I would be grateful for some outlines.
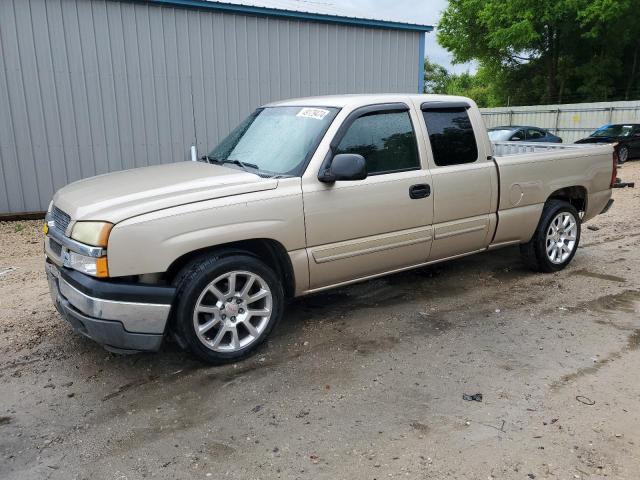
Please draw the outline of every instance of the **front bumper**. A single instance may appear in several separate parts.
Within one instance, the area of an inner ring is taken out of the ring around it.
[[[45,266],[52,300],[62,317],[69,322],[75,331],[101,344],[108,350],[123,353],[130,353],[138,351],[157,351],[161,345],[175,292],[174,288],[161,286],[124,283],[112,280],[99,280],[76,271],[59,267],[47,260]]]

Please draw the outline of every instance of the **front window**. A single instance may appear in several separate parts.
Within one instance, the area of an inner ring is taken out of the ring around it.
[[[609,125],[600,128],[590,135],[593,137],[620,137],[631,136],[633,129],[633,125]]]
[[[371,175],[416,169],[420,168],[416,139],[408,112],[377,112],[359,117],[351,125],[341,141],[335,153],[337,154],[350,153],[362,155],[365,159],[367,167],[367,173]]]
[[[525,139],[525,134],[524,130],[520,129],[521,130],[517,130],[510,138],[511,141],[521,141]]]
[[[213,163],[234,163],[252,169],[261,174],[277,176],[294,176],[301,175],[303,169],[339,110],[331,107],[265,107],[257,110],[228,135],[206,158]]]

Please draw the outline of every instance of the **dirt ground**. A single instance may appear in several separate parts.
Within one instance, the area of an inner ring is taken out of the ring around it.
[[[494,251],[294,301],[274,337],[253,359],[223,367],[206,367],[170,343],[159,353],[118,357],[73,332],[54,312],[45,279],[39,222],[0,223],[0,273],[0,289],[0,478],[31,479],[135,479],[139,478],[288,479],[381,479],[385,478],[466,479],[638,479],[640,469],[640,188],[613,191],[616,202],[611,211],[584,226],[580,249],[569,268],[554,275],[532,274],[521,265],[517,248]],[[631,162],[620,171],[624,180],[640,181],[640,162]],[[464,394],[483,393],[482,402],[462,400]]]

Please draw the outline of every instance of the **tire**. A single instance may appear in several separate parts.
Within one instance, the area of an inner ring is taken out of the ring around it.
[[[629,158],[629,148],[626,146],[621,146],[618,150],[618,164],[624,164]]]
[[[532,238],[529,242],[520,245],[520,250],[525,264],[534,271],[546,273],[556,272],[565,268],[572,260],[577,250],[580,240],[581,224],[578,212],[570,203],[560,200],[548,200],[543,210],[540,221]]]
[[[282,317],[284,306],[284,290],[281,281],[271,268],[258,259],[248,254],[234,252],[227,255],[223,253],[206,257],[199,257],[186,266],[175,278],[177,304],[174,308],[174,328],[177,335],[192,353],[203,361],[212,364],[220,364],[238,361],[251,355],[265,340]]]

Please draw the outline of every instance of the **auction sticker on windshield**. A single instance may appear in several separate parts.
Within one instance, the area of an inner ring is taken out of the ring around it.
[[[329,110],[322,109],[316,108],[303,108],[295,115],[299,117],[311,118],[321,120],[329,113]]]

